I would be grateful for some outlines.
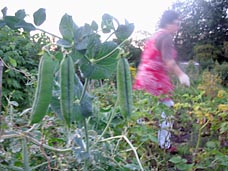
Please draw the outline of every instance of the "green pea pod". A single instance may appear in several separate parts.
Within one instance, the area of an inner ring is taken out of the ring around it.
[[[75,73],[73,61],[71,56],[67,55],[63,57],[63,58],[60,65],[60,91],[60,106],[63,117],[68,126],[70,126],[71,120],[72,120],[73,112],[74,92],[74,75]]]
[[[31,114],[31,123],[37,123],[41,121],[46,114],[51,100],[52,95],[52,91],[54,75],[55,64],[56,64],[54,60],[49,54],[45,53],[44,53],[40,60],[38,71],[38,82],[35,95],[35,98],[33,102]]]
[[[133,101],[132,96],[132,85],[131,76],[129,68],[129,64],[126,58],[122,57],[120,58],[119,59],[117,65],[117,89],[118,97],[120,108],[121,113],[126,117],[130,115],[132,111],[132,105]]]

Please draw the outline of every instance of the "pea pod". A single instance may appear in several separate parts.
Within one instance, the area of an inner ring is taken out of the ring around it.
[[[52,94],[52,89],[54,76],[55,62],[51,56],[49,54],[45,53],[44,53],[40,60],[38,71],[38,82],[35,94],[35,98],[33,102],[31,114],[31,123],[37,123],[41,121],[46,114],[51,100]]]
[[[117,64],[117,89],[118,99],[120,107],[120,110],[123,115],[127,117],[128,116],[131,114],[132,110],[132,102],[133,104],[132,95],[132,85],[131,76],[129,68],[129,64],[126,58],[122,57],[120,57]]]
[[[73,111],[74,92],[74,74],[75,74],[73,61],[71,56],[67,55],[62,59],[60,66],[60,87],[61,85],[60,92],[60,105],[61,111],[66,122],[69,127],[72,119]]]

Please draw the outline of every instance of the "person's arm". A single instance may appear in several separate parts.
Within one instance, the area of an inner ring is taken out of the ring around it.
[[[162,57],[162,59],[164,63],[165,64],[168,71],[173,73],[178,77],[180,82],[185,85],[190,86],[190,82],[189,78],[181,69],[177,64],[175,60],[172,55],[173,55],[173,42],[171,36],[164,36],[162,42],[161,40],[160,49]]]

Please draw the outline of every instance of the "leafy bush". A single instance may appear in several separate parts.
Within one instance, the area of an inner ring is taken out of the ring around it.
[[[220,64],[217,62],[216,62],[213,69],[215,73],[217,73],[220,77],[222,81],[222,85],[224,86],[228,86],[228,62],[224,62]]]
[[[39,60],[40,57],[38,53],[40,52],[42,47],[50,41],[48,37],[44,35],[38,36],[40,35],[34,35],[31,37],[28,33],[10,29],[6,26],[1,28],[0,29],[0,47],[1,45],[0,53],[0,57],[4,64],[2,89],[3,91],[2,96],[3,94],[3,107],[7,105],[7,97],[11,96],[11,100],[19,103],[21,109],[31,106],[34,88],[34,83],[37,71]]]

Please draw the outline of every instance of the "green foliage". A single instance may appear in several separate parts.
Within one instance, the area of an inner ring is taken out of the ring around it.
[[[227,86],[228,84],[228,63],[226,62],[224,62],[220,64],[217,62],[216,62],[213,68],[213,69],[216,74],[217,72],[220,77],[222,81],[222,85]]]
[[[68,163],[76,163],[71,166],[75,168],[81,167],[85,168],[91,168],[99,161],[101,154],[96,147],[97,143],[109,141],[113,139],[119,139],[123,138],[133,150],[136,160],[137,165],[128,165],[124,162],[120,165],[114,162],[112,167],[117,166],[129,169],[134,168],[143,168],[136,151],[127,137],[123,135],[107,138],[107,140],[101,140],[112,120],[117,106],[114,106],[106,126],[99,138],[92,136],[97,139],[92,145],[90,141],[91,136],[88,127],[87,118],[92,115],[92,101],[88,92],[88,84],[91,79],[97,80],[109,78],[115,74],[118,58],[125,42],[132,33],[134,29],[134,25],[125,21],[124,25],[119,23],[117,19],[107,14],[103,14],[102,28],[106,34],[115,35],[118,43],[108,39],[103,42],[100,39],[101,36],[97,33],[97,25],[94,21],[90,26],[89,24],[79,27],[74,23],[71,16],[65,14],[62,18],[59,26],[62,38],[56,36],[58,39],[56,43],[46,45],[42,48],[46,55],[41,60],[39,66],[38,79],[34,101],[32,108],[32,119],[30,124],[37,123],[42,125],[46,118],[49,118],[51,114],[59,116],[60,121],[65,120],[62,127],[66,133],[64,138],[70,147],[69,149],[59,149],[46,144],[47,149],[57,151],[70,152],[74,155]],[[15,16],[7,16],[6,10],[4,10],[4,16],[1,22],[3,27],[8,27],[14,30],[21,29],[25,32],[29,32],[35,30],[42,30],[35,27],[42,24],[45,20],[45,9],[40,9],[33,14],[35,24],[24,22],[25,10],[20,10],[16,12]],[[41,168],[46,164],[30,165],[27,153],[27,148],[24,148],[24,166],[26,169]],[[75,74],[75,68],[78,68],[85,81],[84,84],[78,78],[77,74]],[[36,135],[32,135],[28,141],[31,141],[37,145],[42,146],[39,141],[33,138]],[[56,59],[58,64],[54,67],[50,67],[50,61]],[[52,167],[51,163],[48,159],[48,164],[46,168],[50,169]],[[16,61],[10,59],[12,65],[16,66]],[[53,97],[50,102],[50,90]],[[42,150],[41,151],[45,156],[49,155]],[[30,131],[34,130],[35,125],[31,125],[32,127]],[[25,136],[20,134],[18,138],[22,138]],[[130,73],[128,66],[125,71]],[[120,92],[118,96],[123,96]],[[12,103],[8,99],[8,104]],[[22,167],[20,162],[19,169]],[[53,75],[55,79],[53,83]],[[6,124],[7,129],[10,128]],[[13,162],[12,166],[16,166]],[[71,167],[67,165],[67,169]],[[101,152],[106,151],[101,149]],[[63,168],[60,163],[60,168]],[[119,73],[123,75],[126,73]],[[39,131],[42,135],[44,133]],[[83,133],[79,130],[82,129]],[[58,48],[52,48],[58,46]],[[46,112],[48,108],[48,114]],[[8,138],[8,136],[2,139]],[[11,117],[13,118],[13,113]]]
[[[1,45],[0,54],[1,58],[4,63],[3,80],[3,86],[2,84],[3,90],[2,94],[3,96],[3,108],[7,103],[6,97],[10,95],[9,94],[13,93],[13,100],[20,102],[20,106],[22,109],[30,106],[32,101],[34,85],[35,77],[36,72],[38,67],[39,59],[40,58],[38,54],[41,49],[49,40],[46,35],[40,35],[42,36],[35,35],[31,37],[28,33],[22,33],[18,31],[12,30],[7,27],[2,27],[0,30],[1,34],[0,35],[0,47]]]
[[[178,11],[179,11],[181,15],[182,21],[180,32],[176,38],[176,42],[180,56],[184,60],[193,59],[193,48],[198,44],[202,45],[210,44],[215,47],[215,49],[222,53],[223,46],[223,42],[228,40],[226,35],[227,29],[227,22],[228,24],[227,16],[227,12],[228,4],[226,0],[219,0],[221,1],[214,0],[210,1],[204,0],[190,0],[184,1],[180,0],[173,4],[173,8]],[[225,55],[223,52],[221,55],[222,60],[224,60]]]
[[[0,139],[0,168],[6,170],[63,170],[120,171],[126,171],[139,170],[143,171],[156,170],[164,171],[169,170],[198,170],[202,169],[213,170],[227,170],[227,114],[228,108],[227,103],[228,91],[220,85],[219,78],[216,74],[206,72],[197,78],[191,88],[185,88],[177,83],[173,98],[176,103],[172,109],[161,104],[158,98],[141,91],[132,92],[133,101],[132,112],[128,120],[124,119],[117,100],[120,98],[121,94],[117,88],[115,78],[117,63],[120,53],[124,58],[127,54],[124,46],[132,32],[132,25],[127,22],[122,26],[117,19],[107,14],[103,15],[101,26],[104,34],[116,35],[116,40],[106,40],[102,42],[98,33],[98,24],[94,22],[81,26],[77,26],[69,15],[65,14],[61,19],[60,26],[62,38],[58,37],[57,43],[46,44],[42,49],[49,57],[53,57],[57,62],[54,72],[54,78],[52,92],[52,99],[45,104],[49,106],[47,114],[42,112],[42,119],[36,124],[30,124],[31,108],[25,109],[21,112],[17,110],[20,104],[13,100],[13,95],[8,96],[5,109],[1,118],[3,130]],[[159,148],[157,140],[157,132],[159,128],[160,114],[164,111],[169,116],[174,116],[174,124],[175,128],[171,130],[174,136],[174,145],[182,148],[177,155],[172,155]],[[24,11],[19,10],[16,16],[7,17],[6,11],[2,10],[4,17],[1,23],[5,26],[0,29],[9,27],[14,29],[22,28],[29,31],[28,27],[39,29],[30,23],[24,23]],[[34,15],[36,26],[42,24],[45,19],[45,10],[41,9]],[[7,60],[14,68],[19,65],[16,60],[12,57]],[[129,73],[128,65],[119,75]],[[194,68],[190,65],[188,72],[194,72]],[[39,88],[42,84],[38,80],[37,87]],[[138,119],[143,119],[142,123],[137,123]],[[41,77],[47,73],[38,73]],[[19,27],[20,22],[23,26]],[[65,106],[63,110],[63,102]]]
[[[218,48],[217,50],[216,47],[210,44],[204,44],[202,45],[196,45],[194,48],[195,60],[199,62],[202,68],[202,69],[211,68],[213,67],[214,61],[218,59],[219,54],[221,54],[221,53]]]

